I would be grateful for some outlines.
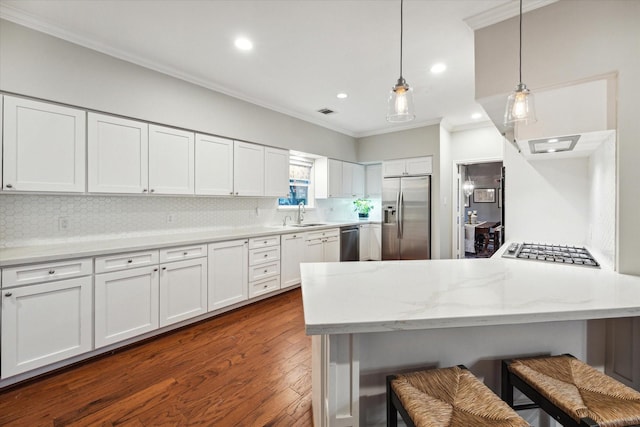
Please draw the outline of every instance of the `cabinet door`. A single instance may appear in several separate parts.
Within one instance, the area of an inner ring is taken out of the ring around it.
[[[233,161],[234,141],[202,134],[196,134],[195,181],[195,193],[203,195],[233,195],[234,191],[233,186]]]
[[[158,267],[152,266],[95,275],[95,347],[98,348],[124,340],[158,328],[159,288]]]
[[[317,239],[305,240],[304,257],[304,262],[324,262],[324,246],[323,239],[317,238]]]
[[[353,163],[346,162],[342,162],[342,184],[341,197],[354,197],[353,191],[354,165]]]
[[[379,164],[366,165],[366,179],[365,194],[367,198],[377,198],[381,197],[382,189],[382,166],[383,165]]]
[[[640,318],[629,318],[609,319],[607,320],[605,372],[609,375],[631,387],[638,389],[640,386]]]
[[[195,147],[194,136],[192,132],[154,125],[149,125],[149,184],[150,192],[165,194],[194,194],[194,187]]]
[[[371,259],[370,248],[371,244],[370,240],[370,228],[369,224],[361,224],[359,228],[359,261],[367,261]]]
[[[235,195],[244,196],[264,196],[264,147],[256,144],[234,141],[234,191]]]
[[[88,114],[88,191],[99,193],[148,193],[148,183],[148,124],[137,121],[92,113]]]
[[[406,174],[405,164],[405,160],[392,160],[390,161],[384,161],[382,166],[383,170],[383,177],[397,176],[401,176]]]
[[[301,283],[300,270],[300,263],[304,261],[305,244],[303,236],[299,234],[288,234],[281,237],[281,288],[287,288]]]
[[[265,147],[265,158],[264,195],[274,197],[288,197],[289,191],[289,152],[288,150]]]
[[[378,261],[381,260],[381,224],[370,224],[369,230],[370,246],[370,260]]]
[[[248,240],[236,240],[238,241],[222,242],[209,245],[208,254],[208,310],[211,311],[225,307],[248,299]]]
[[[328,197],[343,197],[345,193],[343,186],[343,162],[338,160],[330,159],[328,161]]]
[[[161,327],[194,317],[207,312],[207,258],[188,260],[168,263],[160,265],[160,292],[159,321]]]
[[[324,242],[323,255],[324,259],[322,260],[325,262],[340,262],[340,242],[339,237],[330,237]]]
[[[2,379],[92,350],[92,276],[78,278],[3,290],[2,295],[2,336],[1,369]]]
[[[85,125],[86,115],[85,111],[30,100],[5,96],[3,114],[3,186],[4,190],[36,191],[85,192]]]
[[[432,157],[423,157],[406,159],[406,164],[405,168],[408,175],[412,175],[431,174],[433,169],[432,166]]]
[[[365,196],[365,166],[358,164],[352,164],[352,191],[351,195],[354,197],[360,198]]]

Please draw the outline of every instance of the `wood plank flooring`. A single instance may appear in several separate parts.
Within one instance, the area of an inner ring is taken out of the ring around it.
[[[0,426],[182,426],[190,425],[213,426],[274,426],[299,427],[312,425],[311,404],[311,340],[305,333],[300,289],[296,289],[110,355],[0,393]]]

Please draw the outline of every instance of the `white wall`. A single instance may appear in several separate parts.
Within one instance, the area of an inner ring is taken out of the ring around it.
[[[505,147],[504,165],[505,169],[505,195],[507,203],[505,210],[505,225],[509,240],[577,245],[584,245],[588,243],[589,214],[589,188],[590,182],[588,174],[589,169],[587,157],[571,159],[543,160],[527,160],[508,143]]]
[[[461,163],[471,163],[489,159],[490,160],[502,159],[503,155],[503,147],[505,140],[493,125],[489,125],[481,128],[455,132],[451,133],[451,154],[452,162]]]
[[[571,1],[560,1],[524,14],[523,59],[523,79],[531,90],[563,85],[617,72],[617,167],[618,173],[617,254],[618,272],[640,275],[639,251],[637,243],[640,239],[640,223],[637,219],[640,208],[637,185],[640,180],[640,122],[638,118],[637,101],[640,90],[640,17],[640,2],[623,0],[583,0],[579,2]],[[512,19],[475,31],[476,99],[505,96],[517,82],[518,40],[518,18]]]
[[[433,125],[413,129],[377,135],[357,139],[357,158],[359,162],[375,162],[394,159],[425,156],[429,155],[433,156],[433,172],[431,184],[432,208],[432,218],[431,222],[432,232],[431,248],[433,260],[442,257],[448,258],[450,253],[441,253],[442,244],[441,239],[450,240],[450,235],[442,235],[442,229],[447,227],[446,222],[443,226],[440,206],[441,196],[441,180],[442,176],[440,154],[440,140],[441,134],[440,125]]]
[[[352,137],[209,90],[192,84],[21,26],[5,20],[0,20],[0,90],[69,104],[77,106],[227,137],[317,154],[350,161],[356,161],[356,143]]]
[[[440,212],[439,216],[440,236],[440,259],[452,258],[452,243],[451,234],[453,230],[452,221],[452,212],[455,207],[455,199],[451,197],[452,191],[452,180],[448,178],[451,177],[453,167],[451,153],[451,133],[441,125],[440,128],[440,185],[439,206]]]
[[[588,242],[589,246],[597,250],[608,264],[613,265],[615,258],[615,220],[616,216],[615,207],[616,181],[615,158],[615,135],[605,141],[601,145],[589,158],[589,176],[590,182],[589,187],[590,191],[589,198],[589,227]]]

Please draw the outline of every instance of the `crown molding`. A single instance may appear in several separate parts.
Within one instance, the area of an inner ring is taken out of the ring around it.
[[[519,15],[519,1],[509,1],[509,2],[465,19],[464,22],[474,31],[497,23]],[[528,0],[523,3],[523,13],[531,11],[548,5],[556,2],[559,0]]]
[[[436,125],[440,125],[442,120],[441,118],[437,118],[424,121],[416,122],[409,122],[412,124],[402,125],[395,125],[391,127],[387,127],[363,132],[359,132],[355,134],[355,138],[361,138],[378,135],[399,132],[423,127]]]

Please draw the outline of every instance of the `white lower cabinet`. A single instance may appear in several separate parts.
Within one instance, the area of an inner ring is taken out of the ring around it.
[[[24,372],[92,350],[92,283],[91,276],[82,277],[14,288],[2,288],[2,328],[1,375],[3,379]]]
[[[360,261],[381,260],[381,224],[360,224],[359,245],[359,251]]]
[[[209,244],[208,247],[208,310],[211,311],[225,307],[248,299],[248,240],[244,239],[242,240],[231,241]]]
[[[159,324],[159,266],[142,267],[95,275],[95,347],[98,348],[124,340],[157,329]]]
[[[280,236],[273,236],[265,238],[253,238],[249,240],[249,266],[248,271],[249,279],[249,298],[253,298],[280,289]]]
[[[159,322],[161,327],[194,317],[207,312],[207,258],[198,258],[161,264],[160,269]]]
[[[305,233],[304,237],[305,241],[304,256],[304,262],[340,262],[340,242],[339,235],[340,231],[337,229],[332,229],[310,232]]]
[[[637,317],[633,318],[607,319],[607,338],[606,349],[605,372],[622,382],[637,389],[640,389],[640,318]]]
[[[301,284],[300,263],[304,261],[305,241],[303,234],[297,233],[295,234],[287,234],[281,236],[281,287],[282,289]]]

